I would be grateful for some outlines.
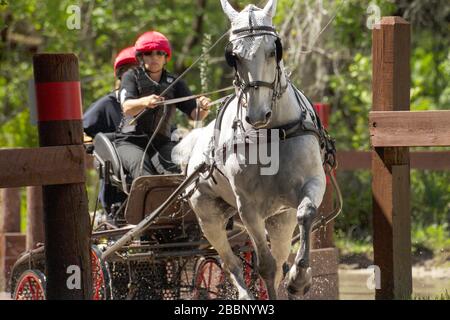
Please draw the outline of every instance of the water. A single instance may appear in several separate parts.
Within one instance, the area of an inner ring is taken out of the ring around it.
[[[447,291],[450,293],[450,268],[437,268],[427,269],[423,267],[413,267],[413,297],[420,297],[434,299]],[[362,269],[349,270],[343,269],[339,269],[339,283],[340,299],[363,300],[373,300],[375,295],[373,290],[369,289],[367,285],[369,277],[373,272],[372,270]]]

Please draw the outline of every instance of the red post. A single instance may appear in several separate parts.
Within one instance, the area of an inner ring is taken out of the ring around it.
[[[329,248],[334,247],[333,235],[334,229],[334,222],[332,221],[324,227],[312,233],[312,249]],[[319,210],[320,213],[325,215],[329,213],[333,210],[333,192],[329,177],[327,175],[327,185],[323,200]],[[331,111],[331,108],[329,104],[319,103],[315,103],[314,106],[316,110],[325,129],[328,129],[329,125],[329,119]]]
[[[325,227],[315,231],[311,235],[311,265],[313,272],[313,283],[311,289],[303,299],[338,299],[339,295],[338,280],[338,254],[337,250],[334,246],[333,236],[334,228],[334,223],[330,222]],[[329,214],[333,209],[333,192],[327,175],[327,186],[322,203],[319,209],[319,214]],[[329,104],[316,103],[314,106],[326,130],[329,125],[329,118],[331,109]]]
[[[48,300],[61,299],[90,299],[91,293],[90,252],[90,229],[87,196],[84,182],[71,184],[43,186],[43,196],[47,281],[46,291]],[[39,139],[41,147],[52,146],[83,145],[81,95],[77,57],[73,54],[36,54],[33,59],[37,106]],[[84,171],[84,162],[80,169]]]

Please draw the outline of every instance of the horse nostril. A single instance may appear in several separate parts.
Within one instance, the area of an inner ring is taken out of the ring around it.
[[[245,119],[248,124],[251,124],[249,116],[246,116]]]
[[[266,113],[266,121],[269,121],[271,117],[272,113],[271,111],[270,111]]]

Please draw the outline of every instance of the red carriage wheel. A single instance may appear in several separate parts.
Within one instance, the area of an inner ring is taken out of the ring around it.
[[[101,258],[101,253],[95,245],[91,250],[91,262],[92,284],[92,300],[104,300],[108,299],[109,289],[109,277],[108,270],[102,262],[100,256]]]
[[[14,300],[46,300],[45,292],[45,288],[46,280],[44,274],[38,270],[27,270],[23,272],[18,281],[14,293]]]
[[[25,270],[22,274],[17,282],[13,297],[16,300],[45,300],[46,298],[45,291],[46,277],[40,270]],[[109,289],[109,277],[108,271],[100,259],[101,255],[100,251],[96,247],[92,247],[91,254],[92,290],[92,300],[104,300],[108,299]]]
[[[201,261],[196,269],[196,272],[194,278],[194,286],[193,299],[202,299],[206,300],[221,299],[223,298],[224,285],[225,281],[225,275],[221,266],[217,259],[209,257]]]
[[[265,284],[263,280],[256,271],[253,267],[256,262],[256,253],[253,251],[247,251],[243,253],[243,258],[245,262],[244,267],[244,276],[246,285],[251,288],[257,300],[268,300],[268,295],[267,290]],[[251,247],[252,243],[249,241],[245,244]]]
[[[259,275],[258,278],[256,281],[255,286],[255,290],[257,295],[257,299],[260,300],[269,300],[267,290],[265,284],[263,280]]]

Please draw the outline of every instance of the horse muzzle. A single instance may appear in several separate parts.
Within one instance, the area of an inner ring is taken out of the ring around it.
[[[264,112],[259,115],[259,117],[254,117],[249,113],[245,118],[246,122],[256,129],[259,129],[267,127],[270,122],[272,118],[272,112],[273,111],[269,110],[265,112]]]

